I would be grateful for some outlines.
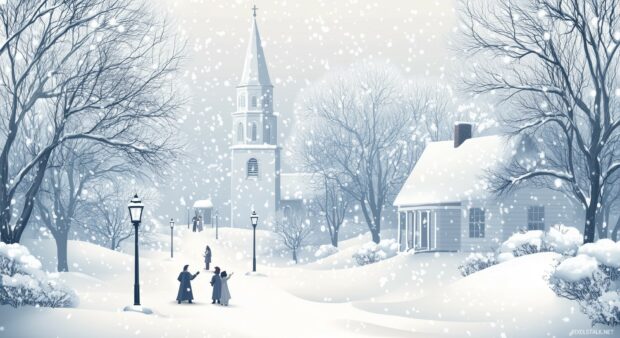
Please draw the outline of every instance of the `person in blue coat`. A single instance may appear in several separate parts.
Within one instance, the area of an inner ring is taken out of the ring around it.
[[[191,304],[194,297],[193,296],[193,292],[191,286],[191,282],[199,273],[199,271],[192,275],[188,270],[189,265],[185,265],[182,272],[178,275],[178,280],[180,284],[177,296],[177,300],[178,304],[186,300]]]
[[[213,288],[212,297],[212,304],[218,303],[219,304],[220,303],[221,293],[221,287],[222,283],[220,275],[220,268],[215,266],[214,270],[214,274],[212,278],[210,283]]]

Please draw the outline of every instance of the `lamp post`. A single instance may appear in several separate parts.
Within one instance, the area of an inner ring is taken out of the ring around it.
[[[173,258],[173,231],[175,223],[173,219],[171,217],[170,224],[171,242],[171,258]]]
[[[189,231],[190,227],[190,211],[189,213],[190,208],[188,206],[187,208],[187,226]]]
[[[218,212],[216,209],[215,214],[215,220],[216,236],[216,240],[220,239],[219,238],[218,231],[218,220],[219,214],[218,216]]]
[[[131,222],[133,223],[135,230],[134,238],[135,240],[135,248],[134,255],[135,263],[134,296],[134,306],[140,306],[140,298],[139,275],[139,259],[138,236],[138,229],[141,222],[142,213],[144,206],[136,193],[130,202],[129,202],[128,206]]]
[[[256,229],[258,221],[258,216],[255,211],[253,211],[250,218],[251,219],[251,223],[253,227],[253,272],[256,272]]]

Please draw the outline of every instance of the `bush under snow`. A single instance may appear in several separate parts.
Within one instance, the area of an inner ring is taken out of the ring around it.
[[[620,325],[620,298],[618,294],[618,284],[614,282],[620,278],[620,244],[607,239],[603,239],[593,243],[586,244],[577,249],[578,256],[566,258],[558,264],[549,279],[549,284],[552,290],[559,296],[578,301],[582,312],[589,316],[593,325],[598,323],[613,326]]]
[[[561,224],[551,227],[544,237],[545,247],[550,251],[556,252],[564,255],[568,255],[572,256],[576,254],[578,249],[583,243],[583,236],[577,228],[565,226]]]
[[[385,240],[381,240],[379,244],[372,242],[367,243],[362,246],[353,256],[357,264],[361,266],[374,263],[394,256],[398,253],[398,243],[393,239],[387,239]]]
[[[458,268],[462,276],[467,276],[473,273],[487,268],[498,263],[493,253],[488,253],[484,254],[482,253],[471,253],[465,260]]]
[[[45,273],[41,269],[41,265],[40,261],[30,254],[26,247],[16,244],[7,244],[0,242],[0,305],[8,304],[14,307],[29,305],[48,307],[67,307],[77,305],[78,298],[74,292],[66,287],[57,280],[57,275]]]
[[[330,244],[326,245],[321,245],[314,254],[315,259],[321,259],[329,256],[334,254],[338,252],[338,248]]]
[[[511,253],[515,257],[531,254],[544,251],[544,232],[540,230],[533,230],[531,231],[519,232],[512,235],[501,245],[500,250],[501,253]]]

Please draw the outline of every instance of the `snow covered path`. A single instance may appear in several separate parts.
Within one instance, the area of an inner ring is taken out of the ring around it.
[[[70,265],[75,272],[63,274],[63,278],[79,292],[81,303],[77,309],[45,309],[0,307],[0,336],[15,337],[110,337],[114,336],[175,337],[450,337],[458,336],[496,337],[507,331],[509,337],[535,333],[562,336],[572,328],[588,328],[587,320],[567,302],[554,297],[542,282],[530,286],[534,296],[527,298],[527,302],[542,300],[543,304],[516,304],[514,295],[503,302],[502,294],[519,283],[491,287],[492,303],[484,293],[484,283],[493,284],[502,274],[504,280],[516,277],[506,271],[525,273],[530,282],[540,277],[542,267],[553,261],[552,255],[533,256],[522,265],[517,259],[503,269],[501,265],[462,280],[455,269],[464,254],[443,254],[401,255],[383,262],[363,267],[351,267],[350,250],[366,239],[352,239],[343,243],[340,252],[319,262],[296,266],[287,265],[288,256],[282,257],[279,250],[275,250],[273,234],[260,231],[258,235],[258,276],[245,275],[251,268],[251,230],[220,228],[220,240],[215,242],[211,228],[201,233],[192,233],[180,228],[175,239],[175,256],[172,260],[164,247],[163,252],[142,250],[141,255],[141,299],[143,305],[154,310],[155,315],[121,312],[123,307],[132,303],[133,279],[133,256],[81,242],[70,242]],[[229,308],[211,304],[210,272],[204,270],[202,254],[207,243],[213,250],[213,265],[235,274],[229,282],[232,298]],[[200,269],[201,273],[192,283],[196,304],[177,304],[175,299],[178,288],[177,276],[184,264],[189,264],[192,273]],[[38,256],[47,258],[43,262],[46,269],[53,270],[55,264],[53,243],[49,240],[25,243]],[[529,328],[522,323],[541,316],[540,309],[560,312],[547,315],[548,325],[544,321]],[[481,313],[486,301],[495,308],[488,309],[492,316]],[[163,235],[159,239],[163,245],[170,238]]]

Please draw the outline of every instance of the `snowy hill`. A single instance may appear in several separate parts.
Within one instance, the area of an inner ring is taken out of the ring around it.
[[[71,309],[0,308],[2,334],[12,337],[24,336],[31,337],[83,337],[86,331],[92,337],[129,336],[162,337],[216,336],[311,337],[328,335],[342,337],[375,336],[390,337],[498,336],[503,333],[509,336],[565,336],[573,328],[589,328],[589,322],[571,302],[556,297],[546,285],[543,277],[556,255],[551,253],[538,254],[514,259],[463,278],[458,273],[457,267],[466,255],[457,253],[403,254],[374,264],[358,267],[349,258],[370,237],[354,238],[342,241],[338,252],[318,262],[290,266],[288,253],[281,253],[276,235],[266,231],[257,231],[258,272],[264,276],[251,276],[244,274],[251,269],[251,230],[220,228],[220,240],[215,242],[213,230],[195,234],[181,228],[175,238],[175,257],[171,259],[165,249],[161,252],[144,250],[141,261],[142,303],[156,311],[152,316],[120,311],[132,302],[133,278],[133,256],[82,242],[69,242],[70,272],[62,274],[62,278],[79,292],[80,307]],[[202,253],[206,244],[212,247],[214,264],[235,273],[229,284],[232,296],[231,306],[225,307],[210,304],[210,272],[203,270]],[[195,304],[176,304],[175,298],[178,287],[177,276],[184,264],[190,264],[190,271],[202,271],[193,282]],[[52,241],[35,241],[26,243],[34,254],[43,258],[46,269],[55,269],[54,248]],[[46,325],[27,325],[39,322]]]

